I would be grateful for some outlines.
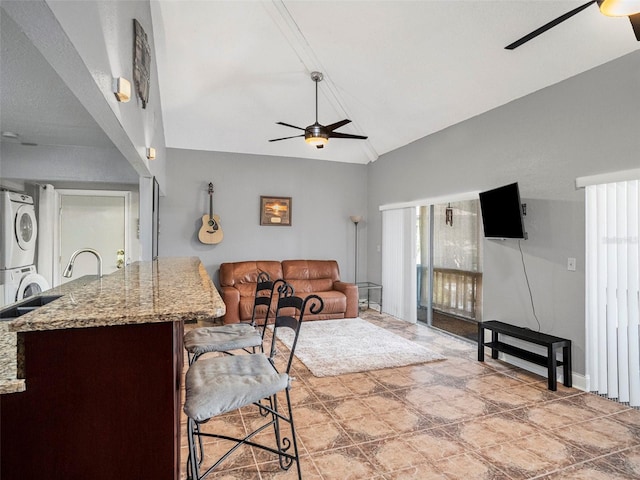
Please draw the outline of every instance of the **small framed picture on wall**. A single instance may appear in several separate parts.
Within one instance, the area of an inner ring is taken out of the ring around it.
[[[281,226],[291,226],[291,221],[292,197],[260,196],[260,225]]]

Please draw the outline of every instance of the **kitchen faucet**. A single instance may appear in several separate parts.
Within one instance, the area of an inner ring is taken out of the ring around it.
[[[98,275],[101,279],[102,275],[102,259],[98,251],[90,248],[84,248],[75,251],[72,255],[63,273],[63,277],[68,278],[72,277],[73,268],[76,257],[80,254],[85,252],[95,254],[97,261]]]

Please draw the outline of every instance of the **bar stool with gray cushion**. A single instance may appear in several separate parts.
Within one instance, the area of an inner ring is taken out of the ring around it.
[[[189,480],[201,480],[207,476],[239,447],[246,444],[278,455],[280,468],[287,471],[295,461],[299,480],[302,477],[289,392],[292,380],[289,374],[297,340],[305,312],[316,314],[322,310],[323,304],[321,297],[312,295],[304,299],[294,296],[288,296],[280,294],[274,325],[273,336],[269,357],[263,353],[204,358],[190,365],[185,377],[186,395],[184,410],[187,416],[187,433],[189,452],[187,463],[187,472]],[[227,435],[201,431],[200,425],[213,417],[254,404],[267,422],[242,438],[231,437]],[[225,439],[236,443],[201,474],[200,469],[204,456],[202,437]],[[276,359],[276,339],[287,327],[293,331],[292,346],[282,373],[278,369]],[[271,426],[274,430],[275,447],[252,441],[253,437]],[[285,391],[287,412],[278,410],[277,393]],[[290,424],[290,437],[281,430],[280,421]],[[292,315],[278,315],[285,307]],[[195,448],[198,441],[200,452]]]
[[[251,322],[208,327],[196,328],[186,333],[183,338],[184,348],[188,351],[189,364],[193,363],[200,356],[206,353],[215,352],[229,353],[234,350],[243,349],[254,353],[256,348],[262,351],[262,344],[266,326],[269,318],[269,313],[274,291],[278,286],[284,284],[283,280],[270,281],[267,272],[260,272],[256,286],[255,298]]]

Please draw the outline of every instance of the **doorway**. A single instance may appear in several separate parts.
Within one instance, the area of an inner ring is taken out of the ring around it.
[[[482,311],[481,305],[482,291],[481,219],[478,200],[465,200],[418,207],[417,224],[417,238],[418,320],[431,326],[474,342],[477,337],[477,322],[481,321]]]
[[[63,278],[62,273],[73,252],[82,248],[92,248],[98,251],[102,258],[103,275],[111,274],[130,260],[129,212],[131,201],[131,193],[122,191],[104,191],[58,190],[58,226],[56,280],[58,285],[85,275],[95,275],[97,271],[97,259],[92,255],[79,255],[74,263],[73,278]]]

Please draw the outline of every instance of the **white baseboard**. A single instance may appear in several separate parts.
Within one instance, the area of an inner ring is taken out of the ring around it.
[[[547,370],[546,368],[526,361],[517,357],[501,353],[499,353],[499,360],[505,361],[505,362],[541,376],[547,378]],[[572,387],[583,391],[587,391],[587,381],[585,376],[574,372],[572,372]],[[564,379],[561,369],[558,369],[558,382],[562,383]]]

